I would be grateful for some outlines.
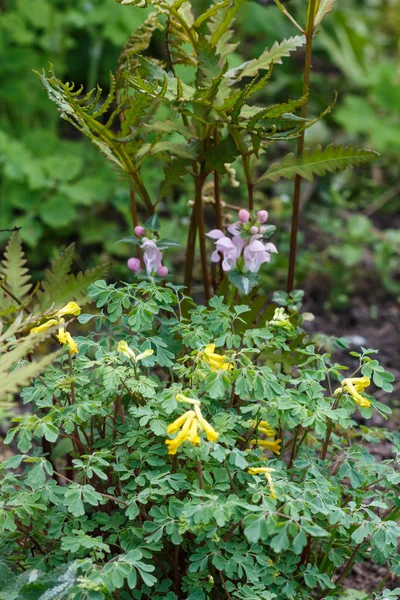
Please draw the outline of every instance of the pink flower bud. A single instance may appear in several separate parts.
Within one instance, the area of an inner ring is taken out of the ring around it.
[[[268,213],[266,210],[262,210],[257,213],[257,216],[260,223],[264,223],[267,221],[268,217]]]
[[[136,273],[139,273],[141,269],[141,264],[139,259],[134,257],[131,257],[127,262],[128,268],[132,271]]]
[[[134,232],[136,236],[141,237],[145,232],[145,228],[142,226],[139,225],[134,228]]]
[[[160,266],[157,272],[160,277],[164,277],[168,275],[168,268],[165,266]]]
[[[252,226],[250,230],[250,233],[253,235],[257,234],[259,230],[258,231],[258,227],[254,226]]]
[[[250,212],[245,209],[240,209],[238,213],[239,220],[243,223],[247,223],[249,221],[250,217]]]

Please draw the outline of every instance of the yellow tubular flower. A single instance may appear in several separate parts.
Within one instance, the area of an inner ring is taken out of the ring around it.
[[[66,332],[65,337],[66,335],[66,343],[68,344],[69,350],[72,354],[78,353],[78,348],[77,344],[69,332]]]
[[[195,405],[194,409],[199,423],[200,428],[206,432],[207,440],[213,442],[217,441],[219,434],[205,419],[202,414],[199,406]]]
[[[215,344],[208,344],[203,351],[199,352],[199,358],[203,359],[206,363],[210,365],[211,369],[215,372],[219,370],[229,370],[233,369],[233,364],[226,361],[226,355],[220,355],[215,353]]]
[[[176,433],[186,421],[189,417],[193,417],[195,415],[194,411],[188,411],[176,419],[173,423],[169,424],[167,428],[167,432],[170,434]]]
[[[132,349],[130,348],[128,344],[125,340],[121,340],[120,342],[119,340],[117,347],[117,351],[121,353],[131,359],[136,360],[136,356]]]
[[[60,318],[66,315],[70,315],[79,316],[81,312],[81,307],[80,309],[79,305],[75,302],[72,301],[67,303],[64,307],[57,312],[57,317]]]
[[[196,405],[200,406],[200,401],[196,399],[190,398],[181,393],[178,393],[176,396],[176,400],[179,402],[187,403],[192,405]]]
[[[137,362],[146,358],[154,354],[154,351],[151,349],[146,349],[145,351],[141,353],[135,358],[135,362]]]
[[[198,419],[194,418],[192,421],[188,434],[188,439],[192,444],[196,445],[200,445],[200,438],[198,434]]]
[[[172,455],[176,454],[178,449],[183,442],[189,439],[189,433],[192,422],[195,417],[194,411],[187,411],[192,414],[187,417],[183,426],[181,430],[176,437],[172,440],[166,440],[166,444],[168,447],[168,454]]]
[[[250,475],[253,475],[264,474],[269,486],[271,499],[272,498],[276,500],[277,498],[275,490],[274,484],[271,473],[276,471],[272,468],[263,467],[259,468],[249,468],[248,471]]]
[[[278,455],[280,455],[281,450],[280,443],[281,445],[281,440],[279,439],[272,441],[263,440],[259,439],[254,439],[249,442],[250,445],[256,445],[256,444],[273,452]]]
[[[32,335],[32,333],[36,334],[45,332],[46,331],[51,327],[58,324],[58,320],[54,319],[51,319],[39,326],[32,328],[30,332]]]
[[[371,404],[369,400],[361,395],[359,392],[363,392],[370,384],[370,379],[367,377],[363,377],[359,378],[345,378],[341,383],[341,387],[334,391],[334,396],[343,393],[348,393],[358,405],[367,409]]]

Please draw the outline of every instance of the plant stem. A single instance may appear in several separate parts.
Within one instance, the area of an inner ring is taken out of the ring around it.
[[[294,187],[292,217],[290,245],[290,251],[287,284],[287,291],[290,293],[294,288],[297,246],[297,238],[299,226],[300,198],[302,177],[296,174]],[[306,40],[306,47],[304,71],[303,86],[303,94],[307,94],[309,89],[311,69],[312,51],[314,28],[314,19],[317,0],[309,0],[305,34]],[[304,149],[305,131],[302,131],[298,140],[297,157],[301,157],[303,153]],[[307,115],[308,100],[306,100],[302,107],[301,117],[306,119]]]
[[[248,193],[248,207],[249,211],[252,211],[254,207],[254,184],[252,180],[251,170],[250,163],[250,158],[249,154],[244,154],[242,157]]]
[[[204,484],[203,473],[202,464],[200,460],[198,460],[197,463],[198,469],[198,473],[199,489],[204,490]]]
[[[196,207],[193,207],[189,226],[186,250],[185,262],[184,283],[187,289],[187,292],[190,296],[192,274],[196,241],[197,227],[197,220]]]
[[[205,298],[207,303],[211,297],[211,292],[210,279],[208,269],[208,259],[207,255],[205,231],[204,212],[204,206],[202,192],[204,182],[206,177],[204,164],[202,162],[199,175],[196,180],[196,191],[195,204],[197,216],[197,220],[199,231],[199,237],[201,261]]]

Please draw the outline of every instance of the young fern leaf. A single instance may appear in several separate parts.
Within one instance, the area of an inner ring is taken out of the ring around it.
[[[159,20],[159,15],[155,12],[151,12],[145,20],[131,35],[123,48],[118,60],[118,63],[116,71],[116,79],[119,79],[124,69],[128,67],[128,63],[132,69],[132,61],[135,61],[135,55],[140,52],[147,50],[151,42],[154,31],[157,30],[163,31],[163,27]]]
[[[317,27],[328,13],[330,13],[333,9],[334,5],[337,0],[320,0],[318,7],[317,5],[317,10],[315,14],[314,23],[314,27]]]
[[[215,48],[216,53],[220,58],[220,62],[222,65],[227,56],[232,54],[236,49],[239,43],[230,43],[234,33],[230,28],[234,21],[237,13],[244,0],[230,0],[230,2],[220,2],[215,4],[215,6],[210,8],[208,18],[208,29],[210,33],[206,37],[207,41]]]
[[[271,64],[282,64],[282,58],[287,57],[292,53],[305,44],[305,36],[295,36],[284,40],[280,43],[276,41],[270,50],[266,49],[260,56],[258,59],[253,59],[242,64],[237,67],[230,69],[226,74],[226,78],[238,82],[244,77],[253,77],[258,74],[259,70],[266,70],[270,68]]]
[[[9,239],[0,268],[0,280],[1,284],[0,293],[0,309],[6,309],[16,305],[22,305],[27,298],[32,287],[30,274],[26,264],[25,254],[23,250],[19,232],[14,232]],[[14,297],[13,299],[10,294]]]
[[[72,274],[65,276],[62,281],[55,280],[43,283],[43,290],[39,290],[37,294],[38,304],[34,309],[35,314],[45,311],[54,305],[56,308],[65,304],[69,301],[75,301],[80,304],[84,304],[88,301],[87,290],[89,285],[100,279],[104,279],[108,271],[108,265],[106,264],[78,273],[76,276]]]
[[[43,370],[55,360],[59,355],[61,351],[57,351],[46,356],[37,361],[33,361],[11,371],[3,370],[2,363],[3,356],[0,357],[0,375],[2,382],[0,390],[0,401],[4,402],[12,400],[12,396],[18,392],[23,387],[29,384],[30,381],[41,374]]]
[[[275,182],[282,178],[293,179],[297,174],[309,181],[313,181],[315,175],[320,176],[350,167],[357,166],[372,160],[378,156],[377,152],[350,145],[346,146],[347,147],[330,145],[324,149],[318,146],[312,150],[306,150],[301,157],[297,157],[292,153],[285,156],[281,163],[273,163],[266,172],[256,181],[257,185],[266,181]]]

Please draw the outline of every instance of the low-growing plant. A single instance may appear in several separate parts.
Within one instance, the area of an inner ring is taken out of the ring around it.
[[[148,282],[113,285],[98,280],[88,290],[99,311],[77,317],[83,323],[94,321],[94,332],[76,338],[78,354],[66,349],[41,378],[21,394],[34,413],[14,418],[5,443],[16,442],[19,452],[2,462],[1,552],[9,567],[0,591],[1,599],[58,598],[98,600],[112,598],[279,600],[340,597],[346,576],[357,561],[371,560],[398,574],[399,501],[398,496],[400,439],[398,433],[357,425],[357,414],[368,420],[374,410],[387,417],[391,411],[368,393],[370,384],[389,392],[393,377],[380,366],[370,349],[352,353],[358,365],[353,373],[337,363],[305,333],[299,311],[299,294],[285,308],[270,304],[255,328],[250,308],[242,304],[228,305],[221,296],[212,298],[208,307],[195,305],[184,296],[182,288]],[[393,457],[381,462],[374,457],[373,448],[385,439],[393,444]],[[277,293],[276,300],[287,305],[289,296]],[[47,452],[40,446],[43,435],[48,442]]]
[[[317,120],[306,118],[313,36],[335,1],[309,0],[304,29],[278,0],[276,4],[302,34],[266,49],[261,57],[231,68],[227,58],[234,50],[231,27],[243,0],[223,0],[196,12],[188,0],[152,0],[153,11],[124,48],[108,99],[99,105],[101,90],[83,95],[70,84],[40,75],[42,83],[64,117],[89,137],[130,179],[134,235],[121,241],[137,245],[137,255],[128,260],[134,283],[107,284],[103,279],[90,283],[88,293],[98,312],[82,314],[76,295],[55,306],[66,275],[49,274],[53,286],[29,331],[32,344],[51,331],[63,349],[44,374],[20,394],[30,412],[14,417],[5,440],[16,452],[1,463],[0,515],[2,564],[1,600],[45,600],[160,599],[175,600],[316,600],[340,598],[353,565],[366,559],[400,575],[398,548],[400,504],[398,498],[400,439],[399,434],[359,424],[358,412],[365,421],[376,411],[386,418],[391,410],[368,393],[372,384],[390,393],[394,377],[380,366],[371,348],[352,353],[353,371],[335,361],[320,340],[307,333],[301,311],[302,291],[293,290],[301,180],[372,159],[373,152],[353,147],[304,148],[304,131]],[[272,304],[259,294],[258,273],[277,251],[265,207],[256,207],[254,187],[284,177],[295,180],[287,292],[275,291]],[[195,183],[188,230],[184,286],[167,283],[163,252],[177,244],[160,236],[162,226],[155,209],[161,200],[181,190],[183,180]],[[256,105],[257,95],[271,77],[274,63],[305,44],[304,91],[302,98],[266,107]],[[206,306],[198,305],[189,297],[198,236]],[[158,198],[150,196],[143,178],[143,162],[166,167]],[[272,144],[298,137],[297,155],[290,154],[266,167],[262,165]],[[223,195],[224,175],[233,189],[242,173],[247,186],[246,206]],[[165,31],[166,56],[162,59],[146,56],[155,29]],[[382,462],[374,456],[373,445],[386,440],[393,445],[393,456]],[[65,319],[73,314],[88,332],[77,337]],[[380,593],[385,577],[369,598],[398,597],[397,590]],[[138,221],[137,198],[149,213],[142,226]],[[209,231],[206,225],[205,208],[212,206]],[[230,164],[238,157],[243,164],[240,172]],[[138,0],[122,0],[124,4],[144,5]],[[207,236],[214,245],[212,255],[207,248]],[[344,348],[339,338],[330,344]]]

